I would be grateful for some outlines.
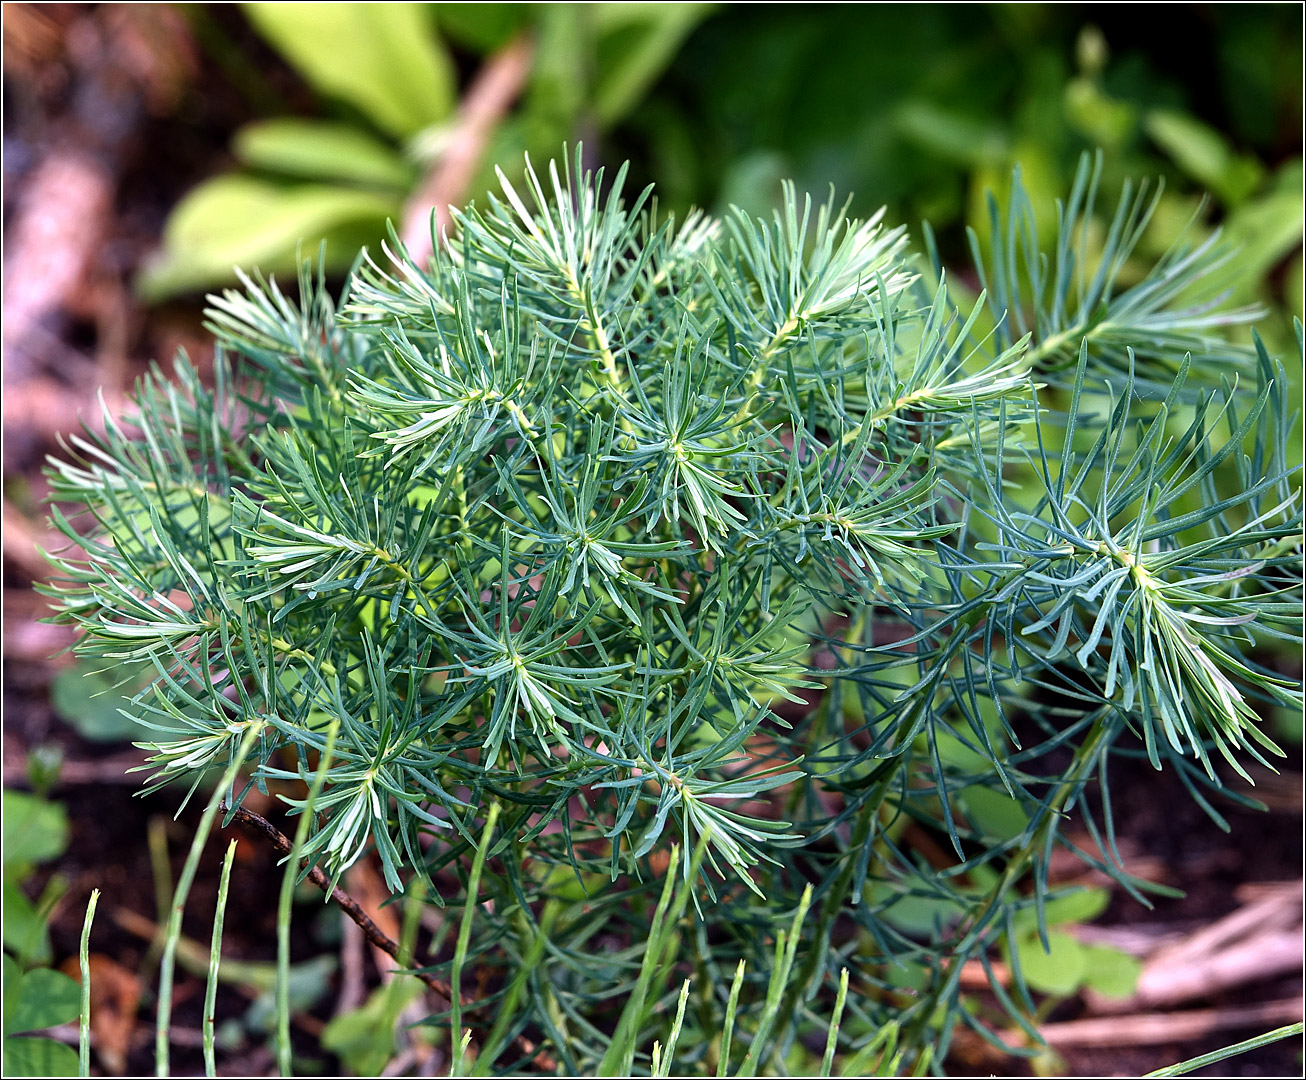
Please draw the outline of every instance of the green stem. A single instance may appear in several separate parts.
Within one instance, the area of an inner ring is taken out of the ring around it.
[[[221,871],[211,941],[210,956],[207,974],[204,1011],[202,1021],[202,1033],[205,1074],[208,1078],[216,1076],[215,1046],[215,1016],[218,979],[221,957],[221,947],[225,910],[228,896],[229,884],[237,843],[233,838],[225,855]]]
[[[451,971],[451,1023],[453,1054],[450,1076],[463,1076],[465,1049],[471,1033],[469,1028],[464,1037],[461,1031],[462,1021],[462,996],[461,985],[462,973],[470,943],[470,936],[477,906],[480,880],[501,808],[499,802],[493,802],[490,806],[469,876],[465,903]]]
[[[165,1077],[169,1075],[169,1050],[168,1033],[170,1028],[173,986],[177,948],[181,935],[182,914],[196,873],[203,848],[225,794],[232,785],[263,729],[264,721],[255,721],[250,724],[206,808],[194,836],[171,903],[167,936],[160,965],[159,993],[156,1026],[156,1076]]]
[[[287,858],[279,897],[277,925],[277,978],[276,983],[277,1053],[280,1076],[287,1077],[291,1076],[291,1047],[289,1029],[290,1014],[289,999],[289,959],[291,911],[294,888],[299,875],[299,864],[311,821],[313,806],[322,789],[331,761],[340,722],[333,720],[328,730],[325,746],[299,818],[291,851]]]
[[[79,967],[81,979],[81,1001],[79,1023],[79,1077],[89,1077],[90,1012],[91,1004],[91,992],[89,962],[89,940],[93,921],[100,894],[99,889],[93,889],[86,911],[79,946]]]

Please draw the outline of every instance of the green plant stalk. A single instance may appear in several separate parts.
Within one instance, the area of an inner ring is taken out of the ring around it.
[[[676,1015],[664,1051],[656,1041],[653,1050],[653,1066],[652,1075],[658,1077],[669,1077],[673,1055],[681,1032],[687,999],[691,988],[691,979],[685,979],[678,999]]]
[[[483,1044],[472,1071],[472,1076],[486,1076],[505,1043],[507,1030],[515,1017],[518,1002],[525,987],[543,959],[551,931],[561,910],[561,903],[556,900],[548,900],[542,912],[528,951],[521,961],[497,1010],[495,1021]],[[529,922],[524,912],[520,917],[520,923]]]
[[[721,1033],[721,1041],[716,1070],[716,1076],[721,1079],[728,1075],[730,1052],[736,1013],[746,967],[745,960],[740,960],[730,987]]]
[[[462,1076],[466,1048],[470,1040],[470,1029],[465,1033],[461,1033],[462,1017],[461,986],[462,973],[470,943],[470,937],[478,899],[479,883],[501,807],[497,801],[490,806],[468,880],[467,895],[451,970],[451,1044],[455,1047],[450,1076]]]
[[[203,1050],[206,1076],[211,1077],[216,1076],[215,1045],[215,1021],[216,999],[220,968],[223,927],[231,873],[238,840],[232,839],[225,854],[220,876],[212,933],[209,963],[207,973],[204,1011],[202,1021]]]
[[[263,721],[255,721],[250,723],[204,812],[193,839],[173,896],[169,917],[167,936],[160,965],[159,995],[156,1025],[156,1076],[163,1077],[169,1076],[169,1050],[168,1035],[171,1017],[173,983],[177,945],[181,935],[182,914],[195,876],[203,849],[226,791],[230,788],[263,729]]]
[[[610,1045],[599,1067],[599,1074],[605,1076],[627,1076],[631,1074],[641,1029],[645,1021],[649,999],[659,996],[669,974],[679,936],[677,928],[686,911],[690,895],[711,838],[711,830],[706,828],[696,847],[684,874],[677,882],[681,851],[673,845],[662,892],[655,910],[636,986],[624,1008]],[[653,993],[655,982],[659,988]]]
[[[638,979],[618,1022],[608,1049],[601,1062],[598,1071],[600,1076],[630,1075],[639,1027],[642,1023],[644,1004],[653,973],[661,956],[667,912],[676,888],[677,871],[680,857],[680,848],[673,845],[663,887],[651,921],[649,935]]]
[[[1303,1035],[1304,1026],[1302,1022],[1297,1022],[1200,1056],[1144,1074],[1148,1078],[1159,1078],[1186,1075],[1196,1070],[1219,1062],[1242,1053],[1268,1045],[1283,1039]]]
[[[840,1024],[848,990],[848,969],[844,967],[841,971],[838,990],[827,1034],[826,1046],[823,1055],[820,1072],[820,1077],[830,1077],[834,1055],[836,1051]]]
[[[303,848],[307,838],[314,804],[321,791],[331,760],[339,728],[339,721],[333,720],[328,730],[325,745],[298,821],[291,851],[287,858],[278,902],[276,1003],[277,1023],[277,1055],[280,1074],[284,1077],[291,1076],[290,1008],[289,1003],[290,930],[294,889],[299,875],[299,865]]]
[[[88,902],[79,944],[79,967],[81,979],[81,1000],[79,1016],[79,1047],[78,1051],[79,1077],[90,1077],[90,1025],[91,993],[89,959],[89,942],[92,925],[100,893],[99,889],[93,889]]]
[[[892,1021],[879,1029],[864,1046],[859,1049],[851,1059],[846,1059],[842,1068],[843,1075],[850,1077],[867,1076],[897,1076],[903,1053],[898,1047],[900,1029],[897,1023]],[[921,1060],[928,1062],[929,1056],[927,1052],[921,1056]],[[912,1075],[921,1075],[913,1069]],[[915,1068],[920,1069],[920,1061]],[[874,1066],[874,1072],[869,1071]]]
[[[737,1076],[752,1076],[756,1070],[762,1067],[763,1057],[774,1021],[784,998],[798,943],[802,940],[802,925],[806,917],[812,898],[812,889],[809,883],[805,888],[788,932],[781,931],[777,938],[775,962],[772,971],[765,1004],[747,1053]]]

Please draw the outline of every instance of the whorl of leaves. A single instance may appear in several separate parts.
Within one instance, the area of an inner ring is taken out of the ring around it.
[[[1147,271],[1133,253],[1153,204],[1126,192],[1102,242],[1090,241],[1097,168],[1086,160],[1047,248],[1020,185],[984,240],[971,235],[985,296],[959,309],[941,271],[909,254],[905,233],[787,193],[775,217],[671,220],[615,178],[582,174],[579,157],[460,214],[429,265],[361,259],[338,304],[306,268],[296,302],[262,279],[213,300],[210,324],[220,343],[212,390],[185,363],[140,385],[135,415],[73,440],[74,461],[53,463],[55,521],[79,546],[57,557],[56,617],[79,627],[81,651],[154,673],[135,705],[161,782],[216,775],[251,725],[261,726],[250,782],[307,780],[333,720],[340,729],[307,847],[334,875],[375,845],[391,888],[465,863],[490,802],[503,809],[483,888],[497,901],[482,946],[547,968],[514,1030],[533,1025],[576,1070],[605,1056],[602,1032],[589,1021],[629,988],[640,953],[590,956],[595,933],[636,941],[670,845],[709,846],[693,884],[702,915],[680,945],[714,1010],[740,956],[763,981],[772,962],[764,939],[814,886],[777,1047],[793,1042],[820,987],[832,993],[845,966],[866,992],[849,997],[843,1033],[894,1018],[920,1045],[957,1006],[960,963],[1002,942],[1020,908],[1044,909],[1049,861],[1072,807],[1102,843],[1078,856],[1136,888],[1113,855],[1106,780],[1110,754],[1143,754],[1181,773],[1194,794],[1220,784],[1217,766],[1276,752],[1262,730],[1267,705],[1301,706],[1295,685],[1269,668],[1257,643],[1300,636],[1301,509],[1285,446],[1292,425],[1283,370],[1263,350],[1231,346],[1216,328],[1245,316],[1185,301],[1227,257],[1212,242],[1175,250]],[[559,888],[558,867],[584,882],[590,905],[537,952],[539,900]],[[957,852],[956,866],[929,865],[913,855],[909,828],[936,830]],[[892,963],[922,972],[919,996],[895,997]]]

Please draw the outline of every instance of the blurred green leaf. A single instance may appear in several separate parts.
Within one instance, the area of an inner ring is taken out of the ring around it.
[[[6,1037],[3,1041],[3,1076],[8,1077],[69,1077],[78,1075],[78,1054],[67,1045],[48,1038],[26,1037]]]
[[[1143,967],[1140,960],[1120,950],[1106,946],[1082,945],[1086,961],[1084,984],[1105,997],[1116,999],[1129,998],[1134,992]]]
[[[23,972],[16,960],[6,953],[3,957],[3,1010],[2,1014],[4,1030],[8,1029],[9,1017],[16,1012],[21,994],[21,986],[23,978]]]
[[[733,161],[722,178],[720,200],[722,206],[737,206],[751,216],[764,217],[780,198],[782,180],[792,171],[792,164],[780,153],[768,150],[756,150],[742,155]]]
[[[348,124],[316,120],[288,118],[250,123],[238,130],[233,139],[233,151],[242,162],[253,167],[311,179],[339,180],[390,187],[404,193],[415,180],[415,170],[392,148],[362,129]]]
[[[19,885],[15,876],[6,874],[0,887],[0,900],[3,904],[3,919],[0,929],[4,947],[32,962],[41,963],[49,962],[52,952],[46,925],[39,911]]]
[[[288,983],[290,1008],[294,1011],[305,1011],[313,1008],[329,990],[332,976],[336,968],[336,957],[327,954],[290,966]],[[275,980],[275,964],[251,963],[243,965],[238,974],[251,978],[229,978],[233,982],[240,982],[251,986],[261,985],[265,988],[251,1004],[245,1015],[245,1026],[252,1031],[272,1032],[276,1023]],[[225,972],[219,976],[227,981]],[[229,967],[224,960],[223,969]]]
[[[597,71],[592,93],[592,103],[600,125],[608,127],[620,121],[645,95],[664,70],[692,29],[717,7],[708,3],[598,3],[589,8],[598,30]]]
[[[964,810],[969,820],[984,836],[986,840],[1004,841],[1022,834],[1028,826],[1028,816],[1017,801],[1003,792],[981,785],[973,785],[963,790],[961,794]]]
[[[401,1013],[407,1005],[421,995],[424,986],[416,979],[411,977],[396,978],[390,983],[375,990],[359,1008],[335,1017],[323,1030],[322,1046],[338,1055],[352,1072],[361,1076],[378,1076],[396,1052],[395,1028]]]
[[[1105,889],[1081,889],[1061,895],[1047,901],[1043,908],[1046,925],[1079,924],[1090,922],[1104,912],[1110,901],[1110,892]],[[1033,933],[1037,925],[1037,914],[1035,908],[1024,908],[1014,917],[1018,930]]]
[[[1301,321],[1306,315],[1306,274],[1303,262],[1303,257],[1300,252],[1289,265],[1285,278],[1283,297],[1288,307],[1288,313]],[[1297,719],[1298,729],[1300,731],[1302,719],[1300,714]]]
[[[993,119],[978,119],[922,98],[911,98],[902,102],[894,112],[894,129],[904,139],[937,159],[967,168],[1005,163],[1008,153],[1007,141],[1002,126]]]
[[[128,741],[141,730],[135,720],[121,712],[131,697],[115,684],[116,678],[84,664],[59,671],[51,682],[50,693],[51,704],[56,714],[75,728],[81,736],[89,740],[103,742]]]
[[[933,933],[939,928],[951,925],[964,915],[966,909],[962,903],[939,896],[918,895],[903,895],[882,911],[880,916],[885,922],[907,934],[926,936]],[[884,884],[867,885],[867,901],[872,904],[882,903],[900,891]]]
[[[5,790],[3,794],[3,861],[6,868],[26,866],[56,858],[67,848],[70,826],[63,806],[25,793]]]
[[[456,44],[481,54],[490,53],[504,46],[528,22],[529,12],[527,5],[515,3],[439,3],[433,5],[438,26],[443,35]]]
[[[20,985],[12,1000],[7,986],[5,996],[4,1035],[40,1030],[72,1020],[80,1014],[80,984],[63,973],[46,968],[37,968],[22,975]],[[9,967],[6,963],[5,970],[8,979]]]
[[[1138,110],[1132,103],[1118,100],[1106,94],[1096,80],[1082,77],[1067,82],[1064,94],[1066,116],[1071,126],[1082,134],[1089,142],[1107,149],[1119,149],[1135,131],[1138,121]]]
[[[432,30],[422,5],[405,3],[381,4],[347,3],[247,3],[242,8],[255,27],[317,90],[355,105],[391,136],[407,137],[448,116],[456,103],[457,85],[453,62]]]
[[[1222,275],[1221,287],[1232,291],[1234,301],[1252,299],[1262,279],[1301,243],[1304,223],[1302,193],[1302,162],[1298,159],[1283,166],[1275,175],[1272,183],[1264,193],[1244,203],[1231,212],[1225,224],[1225,240],[1239,252]]]
[[[1032,989],[1045,993],[1066,996],[1073,993],[1083,982],[1087,967],[1085,948],[1071,935],[1062,931],[1051,931],[1047,934],[1049,950],[1045,951],[1042,943],[1037,935],[1018,937],[1016,945],[1020,968],[1026,982]]]
[[[399,198],[357,189],[319,185],[284,185],[246,176],[228,175],[209,180],[192,190],[174,210],[167,226],[162,257],[147,268],[137,286],[145,296],[151,299],[234,279],[233,268],[237,265],[269,272],[294,268],[296,246],[302,243],[308,252],[340,228],[366,226],[366,234],[373,240],[382,235],[385,219],[398,217],[401,207]],[[348,268],[358,249],[342,242],[327,245],[328,264],[334,269]]]
[[[1265,171],[1255,159],[1236,154],[1220,133],[1193,117],[1175,110],[1156,109],[1147,114],[1143,122],[1145,132],[1183,171],[1199,184],[1215,193],[1226,205],[1237,206],[1259,186]]]

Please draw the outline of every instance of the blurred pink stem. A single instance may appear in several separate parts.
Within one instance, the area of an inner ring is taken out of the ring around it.
[[[449,206],[460,202],[465,196],[493,130],[519,96],[530,70],[533,49],[530,41],[523,36],[515,39],[490,59],[480,71],[462,100],[448,144],[405,206],[401,238],[415,262],[421,265],[433,252],[431,214],[435,214],[435,228],[442,236],[450,221]]]

